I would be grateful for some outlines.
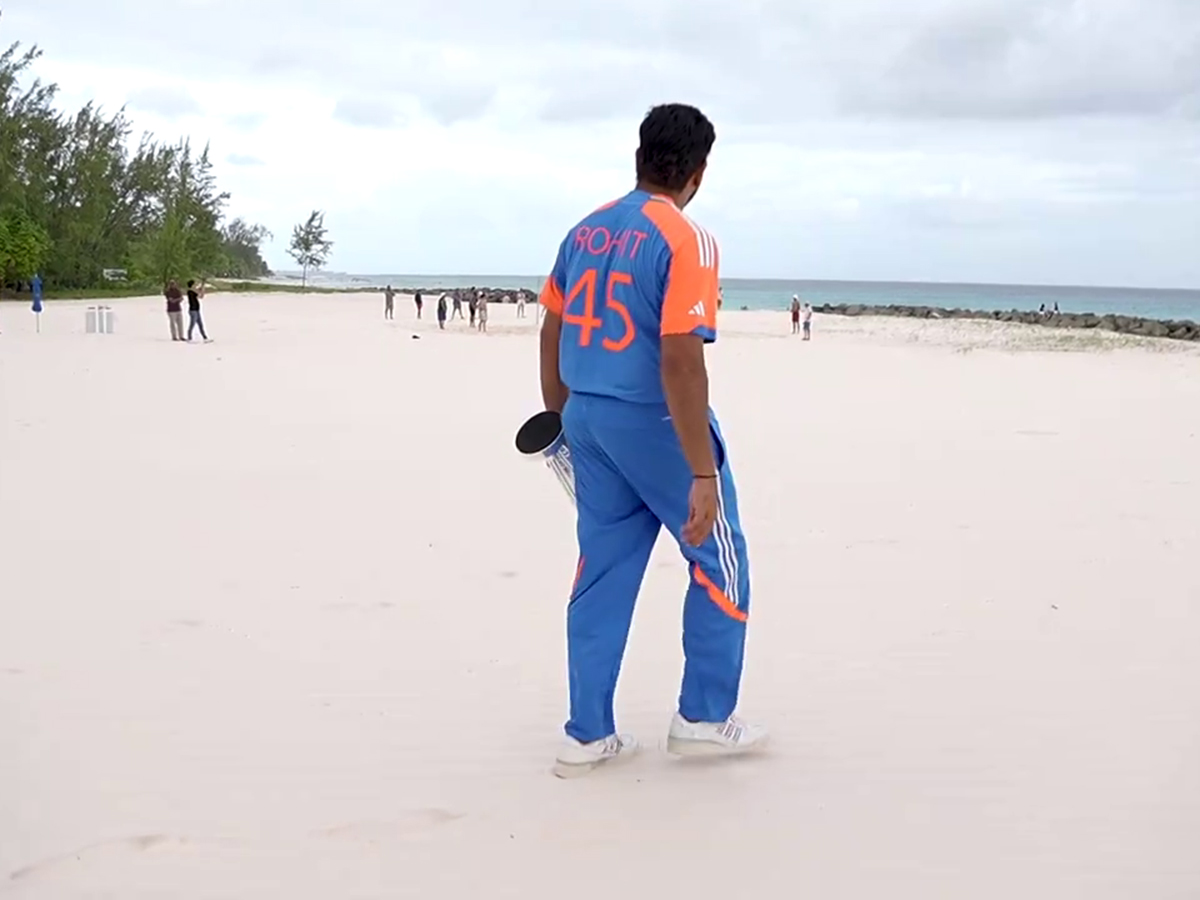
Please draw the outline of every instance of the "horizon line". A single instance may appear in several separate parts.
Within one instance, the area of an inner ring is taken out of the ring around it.
[[[763,282],[826,284],[915,285],[954,287],[1007,287],[1012,288],[1150,291],[1184,293],[1200,293],[1200,286],[1190,287],[1158,287],[1131,285],[1101,284],[967,281],[860,279],[728,276],[722,276],[720,282],[756,281]],[[386,276],[427,279],[445,278],[464,279],[476,279],[499,278],[504,279],[545,280],[546,275],[488,273],[364,273],[318,270],[309,272],[310,280],[313,275],[344,276],[351,278],[373,279]],[[273,270],[275,274],[301,275],[301,270],[279,269]]]

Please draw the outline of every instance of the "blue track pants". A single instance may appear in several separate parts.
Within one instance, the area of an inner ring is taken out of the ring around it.
[[[688,501],[693,479],[665,405],[638,404],[592,395],[572,394],[563,414],[564,432],[570,448],[576,483],[579,564],[567,614],[570,711],[565,733],[586,743],[615,733],[614,693],[635,605],[649,557],[662,526],[677,538],[688,516]],[[689,721],[724,721],[735,709],[739,692],[750,591],[746,544],[739,522],[734,482],[717,421],[710,412],[710,423],[719,470],[720,507],[712,535],[699,547],[680,545],[691,575],[683,610],[683,645],[686,658],[678,711]]]

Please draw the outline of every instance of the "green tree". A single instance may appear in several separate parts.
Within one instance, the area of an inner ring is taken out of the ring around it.
[[[0,274],[5,282],[16,280],[22,281],[29,280],[41,267],[49,250],[50,242],[47,233],[21,210],[0,213]]]
[[[221,231],[224,259],[221,275],[234,278],[257,278],[272,275],[271,271],[261,254],[261,246],[264,241],[270,240],[273,236],[269,230],[263,226],[250,224],[241,218],[235,218],[223,227]]]
[[[126,205],[121,194],[123,174],[127,164],[127,140],[129,126],[122,113],[108,117],[90,104],[73,116],[61,120],[59,142],[52,157],[53,165],[44,194],[46,205],[43,213],[48,229],[55,239],[55,252],[47,268],[47,277],[57,283],[74,287],[84,287],[99,282],[104,268],[122,265],[128,253],[130,236],[123,220]]]
[[[36,217],[41,210],[54,150],[59,143],[59,119],[52,105],[57,88],[35,79],[25,90],[21,90],[21,79],[42,53],[35,47],[22,52],[20,43],[13,43],[0,56],[0,198],[6,206],[26,208]]]
[[[331,252],[333,244],[327,237],[323,212],[314,210],[305,222],[294,226],[290,245],[287,252],[302,268],[302,286],[306,287],[308,273],[310,269],[319,269],[325,265]]]
[[[162,284],[171,278],[184,279],[196,276],[205,277],[222,269],[223,249],[219,225],[222,208],[229,195],[216,190],[207,148],[198,156],[194,156],[189,142],[185,139],[160,157],[160,175],[163,182],[157,196],[161,204],[149,218],[144,237],[135,245],[135,272]]]
[[[257,249],[269,233],[240,219],[225,226],[224,211],[230,196],[216,186],[207,148],[196,154],[188,140],[166,145],[145,134],[136,145],[130,139],[132,127],[123,109],[110,114],[89,103],[72,115],[55,109],[56,87],[34,78],[32,68],[41,55],[37,48],[14,43],[0,53],[0,219],[4,228],[0,275],[7,281],[19,280],[33,258],[48,284],[66,288],[89,288],[102,283],[105,268],[126,268],[138,281],[159,282],[165,278],[203,276],[237,268],[248,278],[269,272]]]

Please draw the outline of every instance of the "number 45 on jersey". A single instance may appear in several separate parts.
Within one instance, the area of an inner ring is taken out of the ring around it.
[[[571,288],[565,299],[562,318],[564,322],[579,326],[579,346],[590,346],[594,330],[604,328],[604,320],[596,315],[596,298],[598,283],[598,270],[593,267],[585,270]],[[610,271],[606,280],[604,296],[604,308],[615,313],[623,322],[623,332],[619,339],[604,337],[600,343],[608,351],[621,352],[631,344],[635,336],[635,327],[627,307],[614,296],[617,285],[632,285],[632,277],[628,272]],[[572,308],[582,294],[582,313],[572,312]]]

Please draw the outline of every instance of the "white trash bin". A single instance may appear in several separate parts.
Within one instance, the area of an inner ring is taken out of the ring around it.
[[[112,308],[108,306],[98,308],[101,333],[110,334],[114,333],[115,320],[115,316]]]
[[[86,307],[85,320],[85,325],[86,333],[91,334],[96,333],[98,325],[97,320],[97,308],[93,306]]]

